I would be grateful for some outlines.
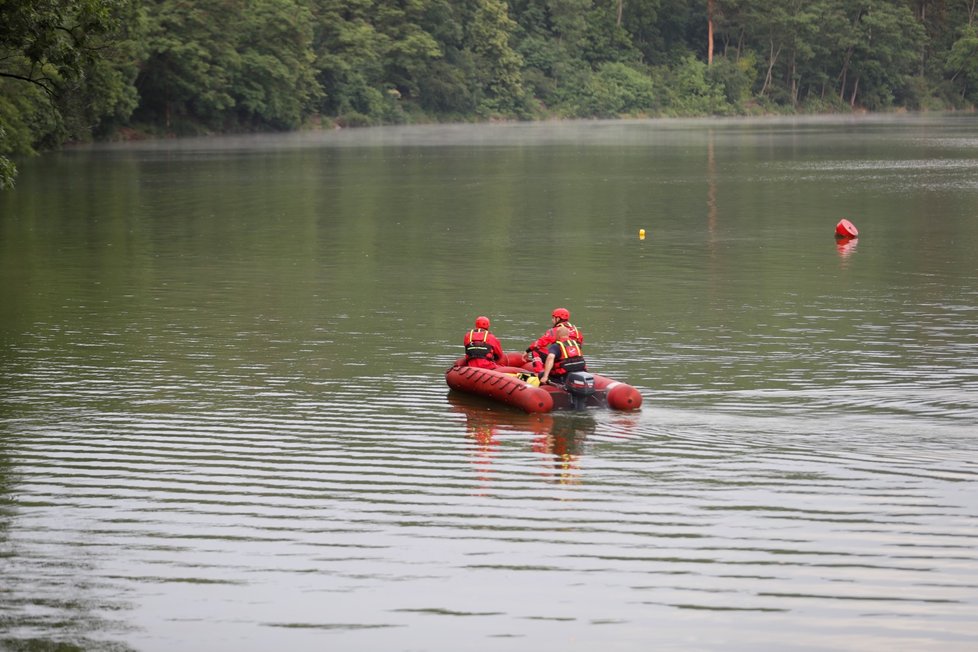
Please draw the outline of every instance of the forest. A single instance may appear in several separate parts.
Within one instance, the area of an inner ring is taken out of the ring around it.
[[[0,0],[0,189],[14,184],[17,158],[70,143],[97,140],[429,122],[661,116],[749,115],[898,110],[972,110],[978,102],[978,30],[974,0],[297,0]]]

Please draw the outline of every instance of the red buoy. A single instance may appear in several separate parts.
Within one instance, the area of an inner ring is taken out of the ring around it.
[[[858,237],[858,230],[848,219],[843,219],[837,223],[835,231],[836,236],[840,238],[854,238]]]

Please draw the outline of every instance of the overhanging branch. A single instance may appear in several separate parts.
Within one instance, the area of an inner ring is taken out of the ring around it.
[[[0,77],[14,79],[31,83],[39,87],[49,95],[53,96],[55,93],[54,87],[50,85],[50,80],[46,78],[35,78],[14,73],[9,73],[0,71]]]

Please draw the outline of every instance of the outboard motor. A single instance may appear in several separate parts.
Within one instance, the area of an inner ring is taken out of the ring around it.
[[[588,397],[595,393],[595,386],[593,374],[583,371],[569,372],[566,377],[564,385],[565,389],[570,393],[574,410],[581,410],[585,409]]]

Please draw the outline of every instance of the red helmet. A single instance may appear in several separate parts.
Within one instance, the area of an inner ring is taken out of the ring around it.
[[[475,321],[475,327],[481,329],[490,329],[490,321],[488,317],[482,316],[478,316]]]
[[[570,314],[568,310],[564,308],[557,308],[552,311],[552,316],[562,321],[568,321],[570,318]]]

